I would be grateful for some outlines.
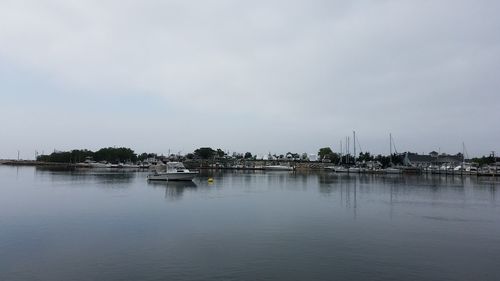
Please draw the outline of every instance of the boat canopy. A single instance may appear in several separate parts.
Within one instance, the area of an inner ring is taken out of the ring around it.
[[[185,166],[180,162],[168,162],[167,165],[168,169],[185,169]]]
[[[156,172],[156,173],[165,172],[167,168],[167,167],[163,162],[159,161],[154,167],[154,168]]]

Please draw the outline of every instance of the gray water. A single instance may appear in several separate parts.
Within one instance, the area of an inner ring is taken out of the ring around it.
[[[408,176],[340,175],[328,173],[297,174],[285,172],[231,172],[200,175],[193,183],[148,183],[142,172],[82,171],[53,171],[28,167],[14,167],[0,166],[0,280],[294,280],[500,280],[500,181],[491,178]],[[208,176],[214,176],[214,184],[207,183]]]

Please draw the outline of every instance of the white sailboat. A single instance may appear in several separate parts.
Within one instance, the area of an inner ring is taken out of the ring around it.
[[[348,169],[342,166],[343,151],[343,147],[342,140],[340,142],[340,150],[339,161],[337,165],[337,166],[330,167],[337,173],[347,173],[348,171]]]
[[[353,160],[354,166],[349,167],[348,170],[349,173],[358,173],[361,171],[360,167],[357,166],[356,159],[356,134],[354,130],[353,133]]]
[[[392,140],[392,134],[390,134],[390,164],[389,162],[390,167],[385,168],[384,171],[387,174],[398,174],[402,173],[402,170],[397,168],[395,168],[393,167],[392,158],[392,145],[393,147]]]

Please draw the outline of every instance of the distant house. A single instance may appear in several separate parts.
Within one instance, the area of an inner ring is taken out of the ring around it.
[[[463,162],[463,155],[460,153],[453,155],[443,154],[439,155],[437,152],[433,151],[427,155],[421,155],[421,154],[406,152],[403,160],[403,164],[407,166],[426,167],[433,165],[439,166],[444,164],[448,164],[456,166]]]
[[[146,159],[143,162],[143,163],[152,165],[156,165],[158,163],[158,159],[155,157],[150,157]]]
[[[278,160],[278,156],[274,154],[275,155],[271,155],[270,153],[266,155],[264,155],[263,160],[274,161]]]
[[[310,161],[318,161],[318,155],[314,154],[309,154],[309,155],[308,157]]]
[[[300,160],[300,154],[296,153],[294,153],[288,152],[285,156],[286,159],[288,160],[295,161]]]
[[[415,153],[411,153],[407,152],[403,160],[403,164],[406,166],[428,166],[434,163],[436,158],[430,155],[420,155]]]
[[[439,164],[447,164],[458,165],[464,161],[463,157],[464,156],[460,153],[456,155],[452,155],[442,154],[438,157],[437,156],[436,163]]]
[[[184,156],[177,154],[178,155],[174,154],[170,154],[169,156],[163,158],[166,158],[166,160],[171,161],[182,161],[184,160]]]
[[[157,157],[157,160],[162,161],[164,163],[168,162],[169,160],[168,156],[161,155]]]

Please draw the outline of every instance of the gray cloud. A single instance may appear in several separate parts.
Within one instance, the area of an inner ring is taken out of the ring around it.
[[[457,152],[464,140],[472,153],[482,154],[499,149],[500,130],[497,124],[500,119],[499,85],[500,45],[498,33],[500,21],[495,14],[500,5],[494,1],[156,1],[3,1],[0,5],[0,63],[5,72],[15,66],[20,75],[12,75],[25,89],[25,97],[51,94],[47,101],[36,104],[17,98],[11,87],[0,86],[1,98],[12,102],[1,107],[0,120],[7,136],[0,143],[0,155],[12,155],[20,146],[23,150],[124,145],[147,151],[189,150],[202,145],[218,146],[232,150],[261,152],[316,151],[319,146],[330,145],[337,149],[339,140],[354,129],[358,131],[364,149],[377,153],[386,152],[388,132],[394,133],[401,150],[425,152],[441,147],[444,151]],[[101,97],[104,104],[121,104],[106,111],[99,101]],[[14,120],[8,117],[21,112],[24,117]],[[142,100],[155,102],[155,110],[147,111],[151,104]],[[70,101],[82,102],[86,107],[77,106]],[[76,132],[66,135],[68,126]],[[60,118],[60,114],[72,117],[68,120]]]

